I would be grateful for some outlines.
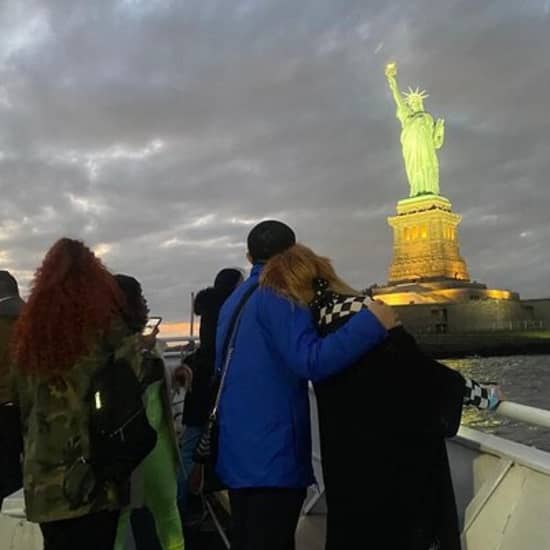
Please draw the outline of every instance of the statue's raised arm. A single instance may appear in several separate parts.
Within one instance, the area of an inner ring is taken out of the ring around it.
[[[405,99],[399,89],[397,81],[397,66],[395,62],[391,62],[386,65],[385,73],[388,83],[388,84],[397,107],[396,115],[403,125],[405,118],[411,113]]]

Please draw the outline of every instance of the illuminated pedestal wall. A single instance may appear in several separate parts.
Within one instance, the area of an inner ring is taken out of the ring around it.
[[[397,285],[377,286],[371,289],[372,293],[379,299],[392,306],[423,304],[441,304],[454,303],[477,302],[485,300],[510,301],[518,301],[520,298],[518,294],[512,291],[503,289],[490,289],[483,283],[453,280],[448,280],[395,284]]]
[[[484,284],[470,281],[470,277],[466,263],[460,254],[458,232],[461,216],[453,212],[451,202],[444,197],[435,195],[424,195],[402,200],[397,203],[397,215],[388,218],[388,223],[392,227],[394,236],[393,257],[389,272],[389,282],[382,286],[377,286],[371,289],[375,296],[389,305],[402,306],[424,304],[455,304],[476,302],[488,300],[505,301],[519,301],[519,295],[512,291],[500,289],[490,289]]]
[[[389,285],[424,280],[440,280],[449,279],[466,282],[470,280],[466,264],[460,254],[458,236],[458,226],[462,217],[452,212],[451,202],[442,196],[426,195],[399,201],[397,205],[397,215],[388,218],[388,223],[393,228],[394,237],[393,258],[389,273]]]
[[[369,288],[375,298],[398,308],[399,315],[405,327],[414,333],[425,350],[434,355],[444,357],[476,353],[491,354],[523,353],[530,351],[550,353],[550,300],[521,301],[518,294],[509,290],[488,288],[485,284],[471,281],[466,264],[459,251],[458,230],[461,217],[453,212],[450,201],[442,196],[426,195],[398,201],[396,215],[388,218],[394,237],[393,257],[389,272],[389,283]]]

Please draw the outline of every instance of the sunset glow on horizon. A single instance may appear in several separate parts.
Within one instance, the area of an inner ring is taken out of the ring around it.
[[[190,322],[162,322],[159,327],[160,331],[159,335],[161,338],[181,336],[189,336],[191,326]],[[194,329],[194,335],[198,337],[200,322],[195,322]]]

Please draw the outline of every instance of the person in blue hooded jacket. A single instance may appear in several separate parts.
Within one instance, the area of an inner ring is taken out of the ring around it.
[[[314,483],[312,464],[308,381],[319,381],[352,366],[359,358],[385,340],[388,330],[399,323],[392,308],[376,303],[368,310],[361,311],[340,329],[323,338],[319,336],[310,311],[265,288],[257,288],[249,297],[242,309],[222,390],[218,412],[219,437],[216,470],[218,476],[229,489],[232,517],[232,550],[293,550],[296,527],[308,487]],[[226,301],[219,315],[216,343],[216,369],[220,375],[225,362],[224,345],[236,309],[247,292],[258,283],[263,265],[273,256],[286,250],[297,242],[293,230],[282,222],[267,220],[254,227],[247,237],[248,257],[253,266],[250,276]]]

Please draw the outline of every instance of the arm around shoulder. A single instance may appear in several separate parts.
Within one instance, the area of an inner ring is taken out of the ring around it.
[[[315,382],[335,374],[357,362],[363,355],[385,340],[388,332],[372,313],[367,310],[360,311],[335,332],[323,337],[319,335],[309,310],[271,292],[264,290],[262,294],[262,320],[270,341],[282,358],[285,365],[301,377]]]

